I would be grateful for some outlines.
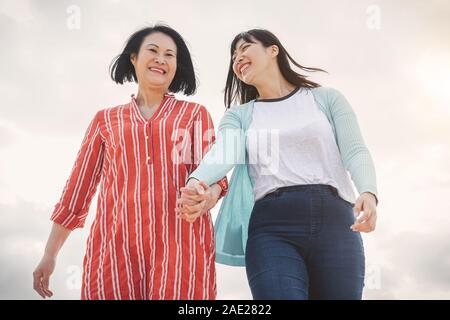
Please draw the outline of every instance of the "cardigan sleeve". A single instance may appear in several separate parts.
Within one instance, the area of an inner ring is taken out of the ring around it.
[[[188,178],[193,178],[204,181],[210,185],[225,177],[228,172],[236,165],[245,163],[245,135],[243,130],[238,112],[234,109],[231,109],[226,112],[220,122],[216,139],[214,143],[204,157],[195,170]]]
[[[210,115],[206,108],[202,105],[199,110],[194,119],[192,138],[193,142],[192,143],[193,165],[190,171],[197,169],[198,165],[214,144],[215,138],[214,126]],[[219,199],[227,193],[228,189],[228,181],[226,176],[222,176],[220,180],[218,179],[211,183],[207,183],[211,185],[217,183],[221,187],[222,191],[220,195]],[[186,181],[187,182],[191,176],[190,175]]]
[[[348,170],[355,185],[359,193],[368,192],[374,195],[378,205],[378,197],[376,181],[376,175],[373,161],[370,153],[364,141],[357,119],[356,115],[350,104],[342,93],[335,89],[329,88],[327,97],[331,115],[334,124],[337,142],[345,168]]]
[[[86,132],[71,172],[59,201],[55,206],[54,210],[51,216],[51,220],[70,230],[83,227],[88,213],[90,204],[100,180],[104,156],[104,143],[100,132],[99,115],[99,111],[90,124]]]

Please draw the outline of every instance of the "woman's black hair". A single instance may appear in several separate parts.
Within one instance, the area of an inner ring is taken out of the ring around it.
[[[131,54],[138,54],[143,41],[145,37],[153,33],[158,32],[162,33],[168,36],[175,42],[177,49],[177,69],[173,80],[169,87],[169,91],[175,93],[182,92],[186,95],[191,95],[195,93],[197,85],[194,69],[190,53],[184,40],[178,32],[166,25],[158,24],[152,27],[147,27],[140,30],[131,35],[127,41],[122,53],[115,57],[110,66],[110,74],[113,81],[120,84],[127,82],[138,82],[134,66],[131,62]]]
[[[302,70],[308,72],[320,71],[327,72],[318,68],[305,67],[296,62],[282,45],[280,41],[274,34],[267,30],[261,29],[253,29],[236,35],[231,44],[230,51],[231,57],[233,56],[237,42],[242,39],[246,42],[251,43],[255,43],[255,40],[260,41],[265,48],[275,45],[278,46],[279,50],[277,57],[278,66],[282,75],[289,83],[298,87],[314,88],[320,86],[319,84],[307,79],[308,76],[303,75],[296,72],[291,68],[290,62]],[[241,104],[248,102],[251,100],[256,99],[258,93],[256,88],[254,86],[246,84],[237,77],[233,70],[233,60],[230,59],[228,74],[224,94],[224,101],[226,108],[230,108],[231,104],[236,101]]]

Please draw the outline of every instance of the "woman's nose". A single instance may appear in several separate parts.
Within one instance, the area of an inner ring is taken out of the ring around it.
[[[164,58],[158,56],[156,57],[155,57],[154,61],[159,64],[164,64],[165,62]]]

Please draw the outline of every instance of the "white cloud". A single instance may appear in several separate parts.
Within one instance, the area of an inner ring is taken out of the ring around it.
[[[37,263],[50,228],[49,215],[63,188],[88,122],[97,110],[125,102],[136,89],[135,85],[117,86],[109,79],[108,66],[113,57],[119,53],[127,37],[141,26],[163,20],[181,32],[189,44],[200,82],[198,94],[189,98],[207,106],[217,124],[224,111],[222,91],[228,66],[230,40],[238,32],[255,27],[267,28],[277,34],[291,54],[303,65],[321,67],[331,73],[313,75],[312,79],[341,90],[353,105],[365,138],[376,164],[380,195],[379,222],[376,233],[364,236],[368,265],[381,271],[381,289],[366,288],[365,297],[369,299],[449,298],[448,251],[450,218],[447,200],[450,189],[449,101],[446,70],[450,49],[448,42],[450,5],[441,1],[377,1],[381,16],[380,30],[367,29],[367,6],[375,4],[370,1],[335,2],[323,0],[313,2],[282,1],[274,5],[272,1],[247,2],[175,1],[173,11],[146,1],[77,1],[81,14],[80,30],[67,29],[67,8],[73,1],[4,1],[0,3],[0,34],[6,49],[0,51],[0,93],[3,98],[0,108],[0,212],[1,218],[0,233],[0,298],[38,298],[31,290],[31,272]],[[54,278],[55,298],[78,299],[80,293],[67,285],[72,265],[81,267],[88,227],[72,235],[61,252]],[[251,298],[244,269],[217,265],[219,298]]]

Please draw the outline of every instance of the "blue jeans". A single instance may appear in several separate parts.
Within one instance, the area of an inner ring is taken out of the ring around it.
[[[249,234],[246,249],[246,271],[253,298],[258,299],[361,299],[364,285],[365,261],[363,243],[360,233],[352,231],[350,227],[355,220],[352,204],[339,197],[335,188],[327,185],[315,184],[317,185],[301,185],[281,188],[256,201],[249,221]]]

